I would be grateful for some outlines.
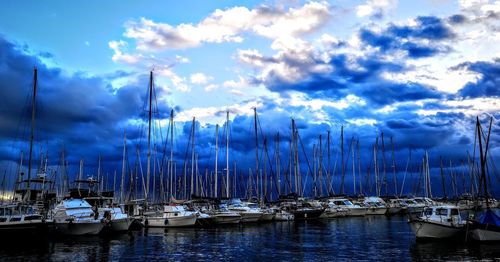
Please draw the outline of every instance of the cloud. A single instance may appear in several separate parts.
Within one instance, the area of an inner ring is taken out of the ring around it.
[[[125,37],[135,40],[137,49],[141,51],[158,51],[170,49],[182,49],[195,47],[205,43],[243,42],[242,34],[247,32],[273,39],[289,36],[296,36],[313,32],[325,24],[329,17],[329,5],[325,2],[310,2],[298,8],[280,9],[262,6],[252,9],[244,7],[234,7],[223,10],[218,9],[197,24],[182,24],[175,26],[163,23],[158,23],[142,17],[138,22],[133,20],[126,23]]]
[[[474,62],[466,62],[459,65],[454,68],[461,69],[466,69],[473,72],[479,73],[480,77],[474,82],[470,82],[465,85],[459,92],[461,96],[468,97],[500,97],[500,58],[496,58],[491,62],[482,61]]]
[[[190,79],[191,83],[194,84],[203,85],[207,84],[210,80],[213,80],[213,77],[209,76],[204,75],[206,74],[200,73],[194,73],[196,74],[191,74]]]
[[[385,15],[390,11],[396,8],[398,1],[396,0],[367,0],[365,4],[357,6],[356,9],[356,15],[359,17],[366,17],[366,16],[374,18],[381,18]]]

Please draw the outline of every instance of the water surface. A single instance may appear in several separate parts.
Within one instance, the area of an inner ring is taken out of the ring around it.
[[[320,221],[285,222],[239,225],[206,229],[187,228],[179,229],[146,229],[113,236],[77,237],[4,240],[0,248],[0,261],[25,260],[80,261],[205,261],[319,261],[346,260],[369,261],[470,260],[489,260],[500,259],[500,244],[465,244],[461,241],[416,242],[405,217],[368,216],[355,218],[342,218]]]

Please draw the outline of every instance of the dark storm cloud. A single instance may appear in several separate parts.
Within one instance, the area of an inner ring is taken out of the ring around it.
[[[110,155],[114,155],[115,146],[119,145],[127,119],[138,117],[141,107],[143,90],[133,85],[128,85],[115,90],[107,80],[122,77],[129,74],[124,72],[116,72],[104,77],[89,76],[81,72],[70,75],[63,73],[61,69],[48,67],[39,59],[29,53],[29,49],[26,45],[20,46],[0,37],[0,93],[3,101],[0,105],[1,130],[0,135],[4,141],[19,139],[27,141],[31,113],[31,101],[33,81],[33,69],[36,65],[38,70],[37,113],[35,129],[35,140],[47,147],[53,157],[52,161],[58,161],[57,152],[61,151],[64,143],[68,155],[93,158],[99,152]],[[12,150],[19,153],[19,147]],[[17,158],[18,153],[14,153],[12,157]],[[42,57],[51,57],[47,53]]]
[[[444,53],[449,52],[450,48],[439,43],[438,41],[452,38],[455,36],[451,29],[439,18],[431,16],[416,17],[417,25],[413,26],[408,26],[390,25],[380,33],[376,33],[366,28],[362,28],[359,33],[360,39],[367,44],[374,47],[378,47],[383,53],[401,50],[406,51],[409,58],[415,59],[434,56],[440,53]],[[418,40],[430,40],[429,43],[423,44]]]
[[[471,82],[466,84],[459,92],[460,95],[466,97],[500,97],[500,59],[496,58],[491,62],[480,61],[476,62],[466,62],[454,67],[460,69],[466,69],[470,71],[475,72],[480,74],[480,78],[475,82]]]

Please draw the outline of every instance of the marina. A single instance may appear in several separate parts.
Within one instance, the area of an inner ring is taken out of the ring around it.
[[[43,2],[30,0],[5,2],[0,9],[0,261],[500,261],[500,40],[500,0],[410,1],[382,0],[171,1],[151,0],[137,2],[77,0],[65,6],[57,1]]]
[[[154,228],[135,230],[128,233],[108,236],[92,236],[65,238],[32,239],[24,240],[22,245],[14,241],[3,242],[0,251],[0,259],[4,260],[8,259],[13,260],[22,259],[62,261],[70,259],[74,261],[122,261],[143,260],[182,261],[236,261],[276,260],[281,261],[311,261],[338,260],[385,261],[389,260],[402,261],[442,260],[446,261],[469,260],[482,260],[491,261],[500,256],[500,247],[498,243],[483,243],[455,241],[416,241],[405,216],[386,217],[382,216],[367,216],[365,217],[339,218],[326,220],[281,222],[260,224],[247,224],[209,228]]]

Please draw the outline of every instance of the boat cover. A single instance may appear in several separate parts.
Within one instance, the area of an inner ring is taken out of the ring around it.
[[[500,226],[500,218],[495,212],[490,209],[487,209],[485,213],[480,217],[480,221],[478,221],[482,224],[488,224],[498,226]]]

